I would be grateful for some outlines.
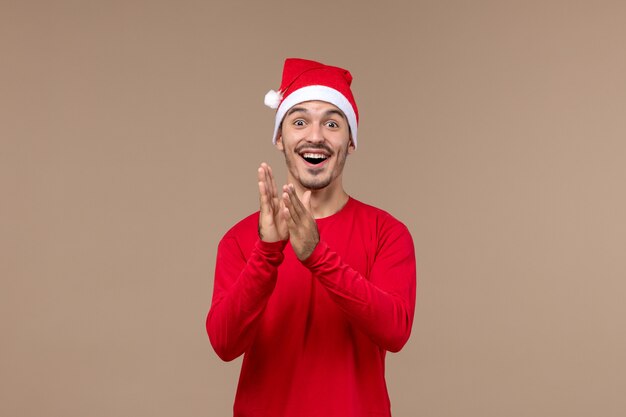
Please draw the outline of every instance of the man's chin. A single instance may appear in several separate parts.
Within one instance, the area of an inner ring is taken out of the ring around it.
[[[303,188],[308,190],[315,191],[321,190],[329,186],[331,181],[329,179],[319,180],[311,180],[303,179],[305,180],[300,179],[300,184]]]

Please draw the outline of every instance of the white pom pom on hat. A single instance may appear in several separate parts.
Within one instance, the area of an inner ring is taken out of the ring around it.
[[[282,99],[282,94],[279,92],[272,90],[270,90],[265,96],[264,100],[264,104],[269,107],[273,109],[277,109]]]
[[[278,130],[283,118],[288,110],[295,105],[306,101],[317,100],[328,102],[336,106],[345,114],[350,127],[353,143],[356,149],[357,141],[358,109],[350,87],[352,80],[350,72],[342,68],[327,65],[314,61],[297,58],[289,58],[285,60],[281,85],[278,91],[270,90],[265,97],[264,104],[273,109],[277,109],[275,119],[275,126],[272,140],[275,144]]]

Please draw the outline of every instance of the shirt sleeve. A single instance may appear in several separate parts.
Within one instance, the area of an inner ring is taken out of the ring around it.
[[[277,276],[277,269],[284,257],[282,252],[287,242],[283,241],[268,243],[258,239],[247,261],[233,237],[223,239],[218,246],[212,304],[206,320],[206,329],[213,348],[222,360],[229,361],[243,354],[252,341],[257,327],[268,300],[276,284]]]
[[[415,296],[417,283],[414,247],[410,233],[401,222],[382,233],[378,242],[376,256],[369,277],[365,277],[343,261],[341,257],[321,240],[311,255],[303,263],[326,289],[331,297],[354,325],[367,335],[380,347],[391,352],[397,352],[404,346],[410,335],[415,307]]]

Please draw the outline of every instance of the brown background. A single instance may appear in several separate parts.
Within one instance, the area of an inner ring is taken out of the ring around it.
[[[626,169],[626,3],[621,1],[480,1],[334,2],[86,1],[0,1],[0,174],[1,182],[0,227],[0,416],[229,416],[240,362],[222,363],[211,350],[203,325],[210,301],[216,243],[229,226],[257,208],[255,167],[266,159],[284,175],[280,154],[270,146],[273,112],[261,104],[266,90],[278,87],[284,57],[309,57],[352,70],[354,91],[361,109],[360,148],[347,162],[345,184],[352,196],[388,210],[408,225],[416,244],[420,284],[413,336],[403,351],[388,358],[388,379],[395,417],[430,416],[621,416],[626,408],[626,335],[625,329]]]

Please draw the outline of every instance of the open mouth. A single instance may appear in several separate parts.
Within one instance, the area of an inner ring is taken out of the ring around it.
[[[317,165],[322,163],[330,157],[326,154],[321,152],[303,152],[299,154],[304,160],[310,164]]]

